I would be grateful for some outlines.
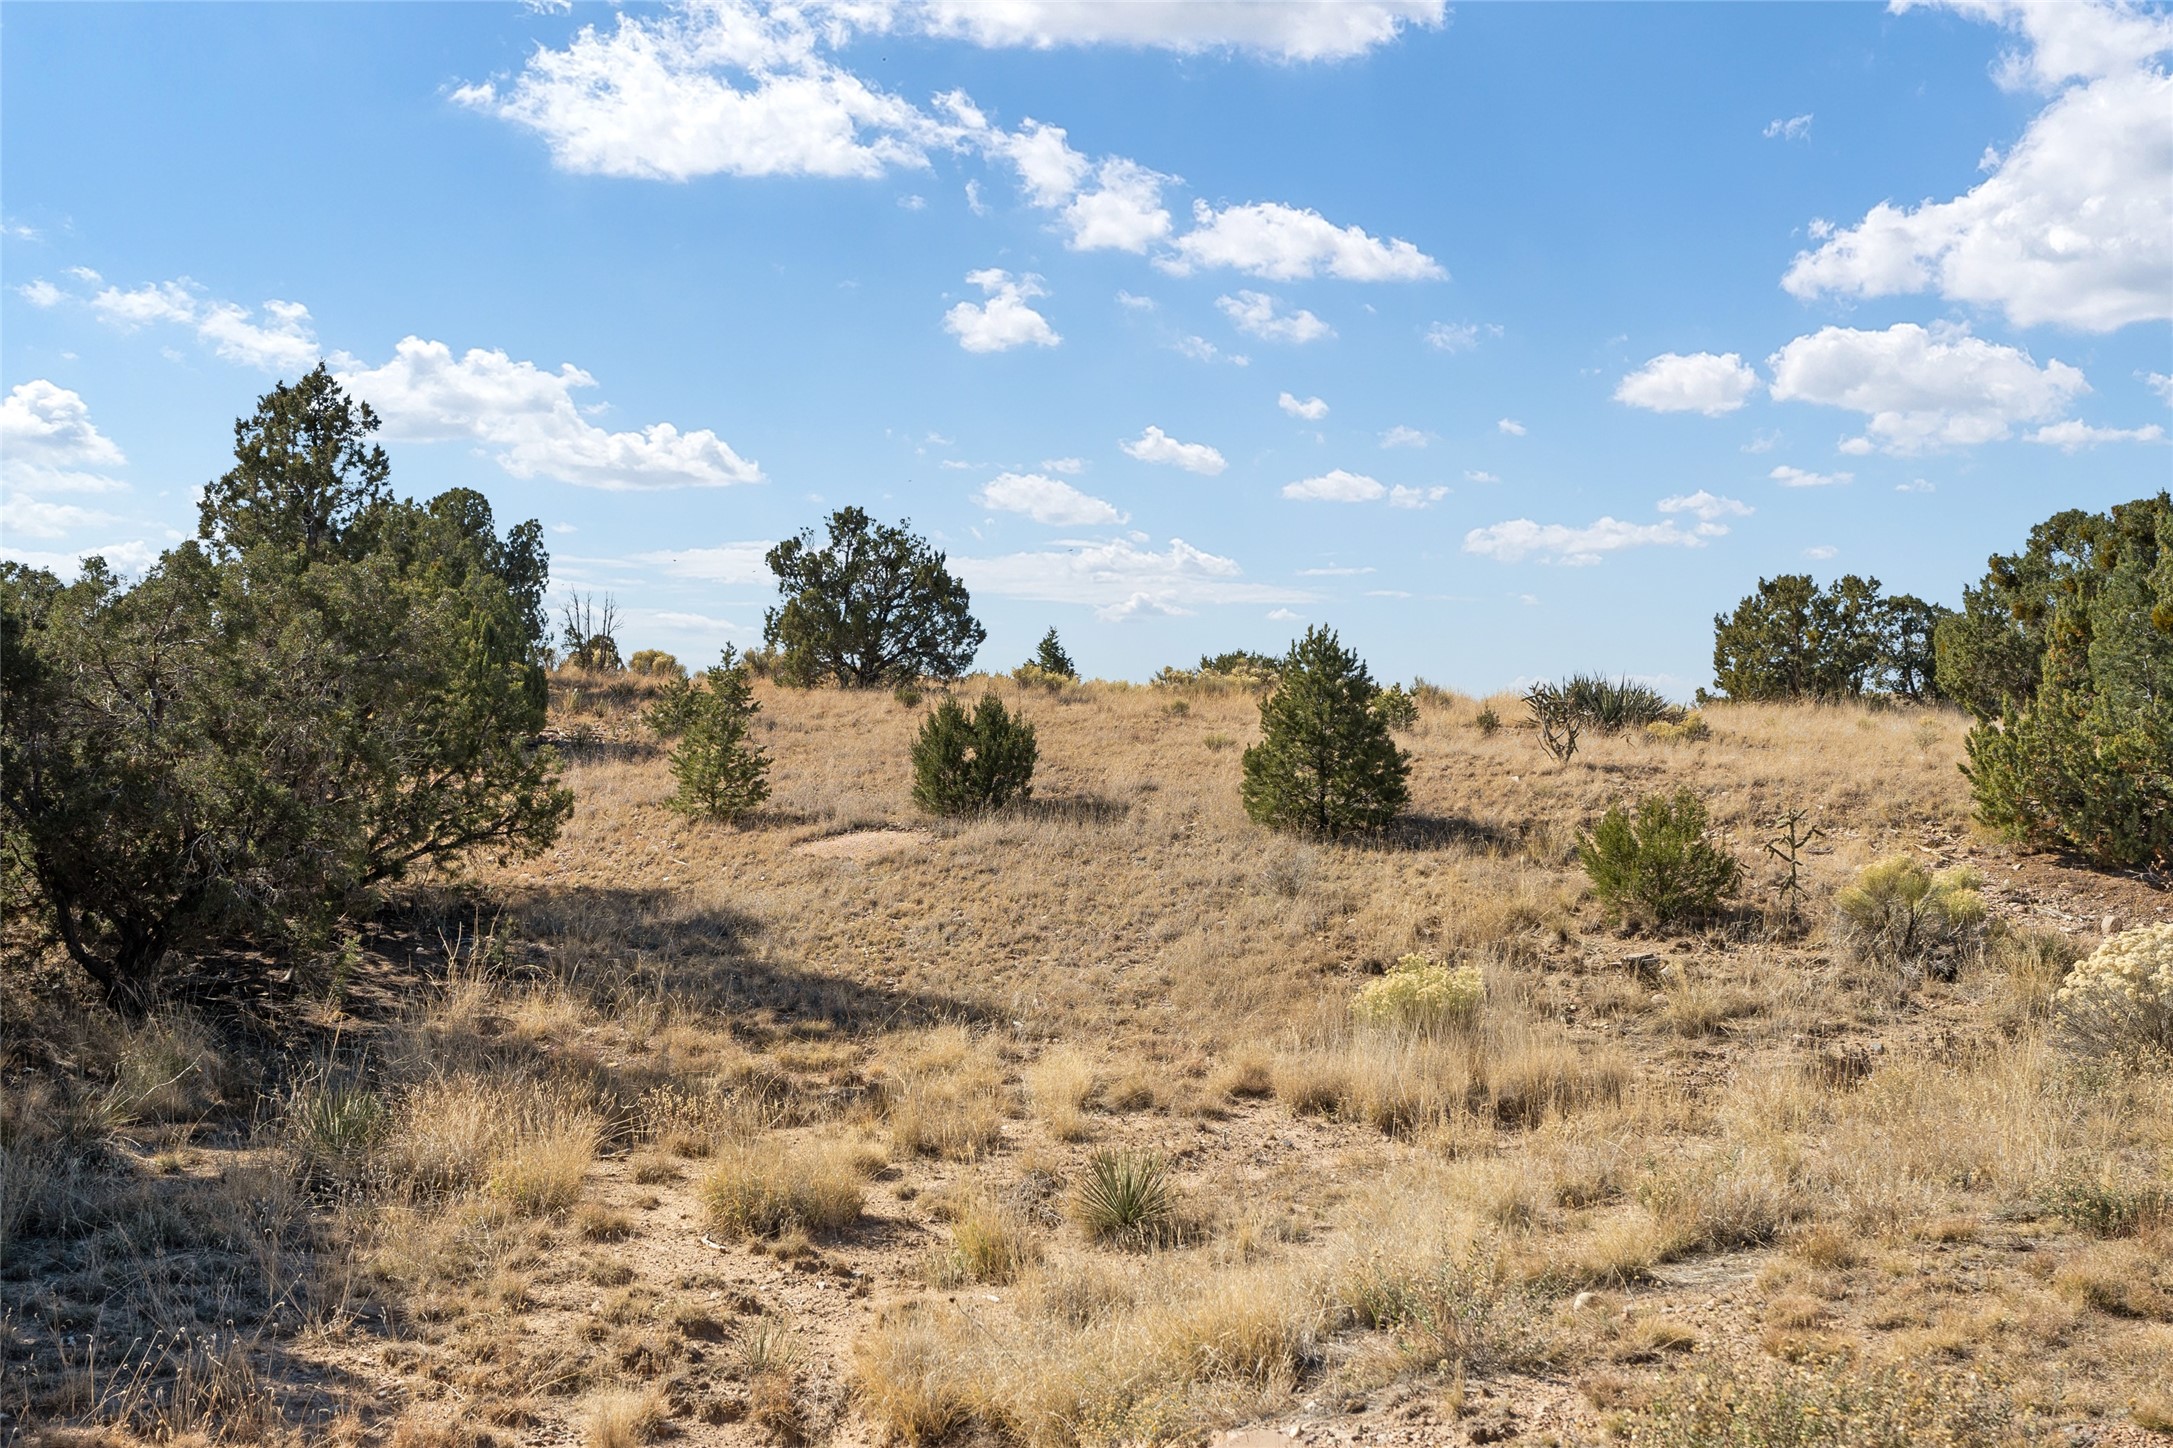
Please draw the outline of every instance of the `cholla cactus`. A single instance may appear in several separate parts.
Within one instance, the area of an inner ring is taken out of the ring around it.
[[[1478,966],[1451,967],[1417,954],[1404,955],[1391,971],[1361,987],[1353,1003],[1353,1015],[1366,1024],[1434,1030],[1467,1023],[1476,1016],[1483,994],[1483,978]]]
[[[2106,1050],[2141,1048],[2173,1052],[2173,922],[2135,928],[2113,936],[2076,965],[2053,1000],[2060,1024],[2075,1042],[2087,1048]]]

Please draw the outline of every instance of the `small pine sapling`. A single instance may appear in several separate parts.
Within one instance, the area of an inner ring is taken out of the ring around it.
[[[679,741],[671,756],[671,767],[679,786],[670,803],[676,810],[717,819],[735,820],[764,801],[769,795],[767,755],[747,737],[759,705],[753,698],[750,673],[732,646],[726,645],[719,664],[705,670],[702,688],[687,691]]]
[[[1327,628],[1315,627],[1293,645],[1280,665],[1274,689],[1260,702],[1261,741],[1244,752],[1241,796],[1249,817],[1270,828],[1333,837],[1386,827],[1407,803],[1409,755],[1395,746],[1387,723],[1373,706],[1379,693],[1364,663]]]

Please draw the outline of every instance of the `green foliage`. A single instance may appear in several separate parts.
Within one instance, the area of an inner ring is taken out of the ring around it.
[[[733,821],[763,802],[769,794],[767,755],[747,737],[759,707],[753,698],[751,675],[730,644],[725,646],[719,662],[705,671],[702,688],[689,691],[683,730],[669,761],[678,786],[670,805],[681,812]]]
[[[913,776],[912,797],[922,809],[941,815],[958,815],[998,809],[1013,798],[1029,798],[1037,751],[1033,725],[1010,714],[994,693],[985,694],[970,717],[957,700],[947,694],[925,720],[912,749]]]
[[[2173,1192],[2152,1183],[2123,1180],[2112,1172],[2109,1168],[2094,1175],[2071,1171],[2056,1180],[2045,1194],[2044,1210],[2078,1230],[2103,1238],[2130,1236],[2158,1223],[2173,1220]]]
[[[644,714],[644,720],[659,737],[666,740],[675,740],[683,735],[698,709],[701,690],[690,680],[684,676],[668,681]]]
[[[1579,856],[1599,898],[1612,910],[1628,919],[1664,927],[1717,914],[1722,898],[1736,887],[1740,874],[1738,862],[1706,837],[1707,813],[1703,803],[1687,788],[1671,796],[1655,795],[1639,800],[1633,816],[1618,806],[1609,809],[1589,836],[1579,837]]]
[[[1756,592],[1740,601],[1733,615],[1715,615],[1714,667],[1717,686],[1729,697],[1737,700],[1828,699],[1884,694],[1913,699],[1936,699],[1932,645],[1935,627],[1950,611],[1908,595],[1881,596],[1879,581],[1848,574],[1821,591],[1808,574],[1761,579]]]
[[[1473,726],[1484,736],[1491,735],[1501,727],[1501,721],[1495,710],[1490,706],[1484,706],[1473,719]]]
[[[1242,801],[1251,818],[1271,828],[1333,837],[1385,827],[1406,804],[1409,756],[1394,745],[1387,725],[1372,707],[1378,692],[1364,663],[1326,627],[1314,627],[1293,644],[1279,666],[1279,683],[1260,705],[1261,740],[1243,753]]]
[[[1433,1032],[1469,1024],[1477,1015],[1484,993],[1483,975],[1477,966],[1452,967],[1422,955],[1412,954],[1402,956],[1391,970],[1360,987],[1351,1007],[1355,1018],[1369,1025]]]
[[[1867,866],[1852,884],[1835,895],[1841,937],[1861,956],[1886,965],[1913,968],[1938,955],[1947,959],[1944,978],[1952,979],[1955,969],[1954,953],[1981,946],[1987,914],[1978,873],[1964,866],[1931,873],[1909,855],[1896,855]]]
[[[1711,727],[1700,712],[1690,711],[1673,720],[1661,719],[1645,724],[1645,733],[1648,738],[1665,743],[1687,743],[1703,741],[1711,736]]]
[[[627,667],[632,673],[643,676],[679,680],[686,679],[686,671],[675,656],[665,651],[653,649],[643,649],[635,652],[627,662]]]
[[[770,549],[765,561],[776,577],[783,603],[765,614],[765,642],[777,651],[776,678],[789,685],[811,686],[827,681],[855,688],[890,687],[924,677],[951,679],[963,674],[986,635],[972,615],[967,588],[947,571],[945,556],[905,527],[877,524],[859,507],[846,507],[829,515],[826,545],[818,547],[811,529]]]
[[[2095,515],[2064,512],[2034,531],[2029,554],[1999,559],[1979,591],[1979,611],[1941,635],[1942,664],[1984,719],[1968,738],[1966,766],[1982,821],[2016,839],[2074,849],[2103,865],[2173,864],[2173,500],[2163,493]],[[2020,651],[2041,640],[2033,678],[2016,662]],[[2012,625],[1995,629],[1986,617],[2005,601]]]
[[[1582,723],[1610,735],[1630,727],[1641,727],[1658,722],[1674,722],[1684,713],[1654,687],[1624,677],[1613,681],[1601,676],[1576,674],[1557,687],[1566,705]]]
[[[1404,691],[1399,683],[1393,683],[1376,695],[1372,707],[1377,716],[1390,730],[1407,730],[1415,727],[1418,720],[1418,706],[1415,698]]]
[[[267,944],[324,941],[339,916],[418,863],[455,860],[475,849],[533,851],[547,845],[571,807],[550,753],[531,746],[545,719],[544,553],[533,521],[499,538],[484,498],[459,489],[421,505],[388,496],[383,454],[366,442],[377,421],[322,369],[274,391],[237,428],[236,466],[207,490],[200,537],[170,550],[131,588],[94,560],[72,585],[41,571],[0,565],[0,660],[8,709],[0,723],[0,810],[43,917],[68,953],[118,1007],[139,1011],[155,1000],[167,958],[240,936]]]
[[[917,709],[923,701],[924,693],[918,684],[910,681],[897,684],[892,691],[894,702],[907,709]]]
[[[1095,1240],[1147,1246],[1170,1236],[1176,1225],[1178,1202],[1165,1157],[1150,1151],[1100,1150],[1092,1154],[1074,1197],[1074,1215],[1084,1230]]]
[[[1051,627],[1043,637],[1030,664],[1045,673],[1068,681],[1076,681],[1077,675],[1073,661],[1061,645],[1056,628]]]

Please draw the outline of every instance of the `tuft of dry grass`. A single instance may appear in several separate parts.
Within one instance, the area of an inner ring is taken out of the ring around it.
[[[1093,1063],[1082,1051],[1064,1045],[1045,1051],[1026,1071],[1026,1086],[1031,1101],[1052,1135],[1060,1141],[1075,1142],[1087,1139],[1094,1129],[1086,1111],[1101,1086]]]
[[[717,1157],[697,1189],[711,1228],[734,1236],[775,1238],[795,1230],[811,1234],[834,1233],[859,1222],[864,1205],[866,1168],[865,1158],[836,1141],[784,1142],[766,1139],[729,1148]]]
[[[582,1442],[585,1448],[638,1448],[655,1440],[668,1420],[662,1396],[652,1389],[614,1391],[601,1395],[588,1404],[582,1414]]]

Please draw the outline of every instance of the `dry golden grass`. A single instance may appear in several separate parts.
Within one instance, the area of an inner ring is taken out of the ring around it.
[[[15,1071],[0,1098],[0,1331],[31,1334],[1,1409],[153,1435],[153,1402],[220,1403],[249,1372],[257,1437],[305,1441],[320,1420],[280,1406],[279,1375],[393,1385],[403,1424],[485,1424],[477,1433],[629,1445],[708,1429],[920,1443],[979,1436],[1031,1444],[1195,1439],[1321,1402],[1428,1405],[1419,1439],[1487,1403],[1584,1381],[1596,1398],[1546,1398],[1573,1442],[1681,1386],[1691,1366],[1840,1352],[1861,1364],[1966,1362],[2054,1421],[2145,1424],[2166,1365],[2163,1200],[2173,1200],[2173,1079],[2067,1058],[2044,1034],[2048,994],[2127,887],[2000,852],[1969,835],[1957,717],[1839,707],[1715,707],[1705,741],[1589,736],[1569,767],[1541,756],[1515,702],[1426,692],[1414,730],[1413,816],[1387,839],[1333,846],[1262,835],[1237,806],[1238,747],[1255,736],[1256,701],[1242,690],[995,686],[1041,731],[1034,803],[990,818],[929,825],[910,808],[903,760],[919,715],[884,696],[762,689],[761,742],[776,761],[769,809],[732,829],[671,813],[665,760],[629,714],[645,685],[562,679],[553,728],[591,727],[568,776],[579,805],[558,847],[533,861],[478,865],[464,896],[420,892],[375,960],[410,970],[380,1003],[323,1001],[310,1065],[257,1104],[252,1062],[208,1016],[174,1015],[121,1034],[52,1010],[35,1027],[69,1069]],[[1606,806],[1687,782],[1750,874],[1736,915],[1692,936],[1623,938],[1588,900],[1573,841]],[[1996,929],[1954,983],[1920,982],[1851,957],[1826,934],[1831,893],[1869,862],[1905,850],[1984,871]],[[94,1391],[54,1345],[100,1314],[133,1335],[236,1318],[262,1334],[225,1340],[226,1377],[162,1346],[135,1399]],[[1096,1151],[1168,1160],[1183,1229],[1104,1245],[1064,1217]],[[1431,1032],[1358,1023],[1359,987],[1411,952],[1484,974],[1477,1018]],[[1760,845],[1777,813],[1803,806],[1830,831],[1806,862],[1808,930],[1781,920]],[[927,828],[873,855],[796,849],[844,830]],[[1510,727],[1475,728],[1483,701]]]

